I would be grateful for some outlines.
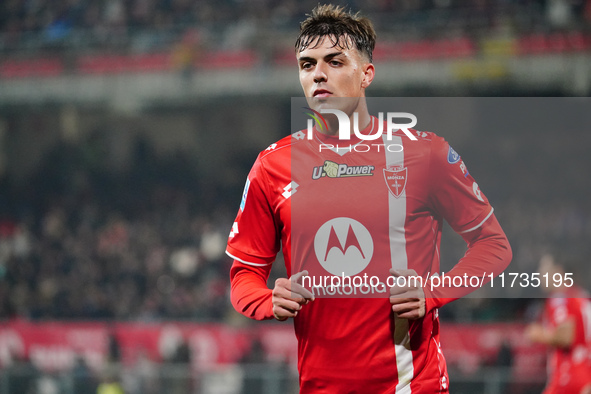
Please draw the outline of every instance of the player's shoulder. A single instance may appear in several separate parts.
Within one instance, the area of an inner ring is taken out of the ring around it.
[[[448,153],[451,155],[455,154],[452,148],[450,151],[450,146],[446,139],[431,131],[422,131],[410,128],[408,131],[414,138],[413,140],[401,130],[399,130],[394,134],[400,135],[406,143],[405,144],[405,148],[414,148],[415,150],[419,150],[426,153],[433,153],[441,155],[443,154],[447,155]],[[450,158],[452,161],[456,159],[456,156]]]
[[[290,135],[283,138],[278,141],[271,144],[266,148],[260,152],[259,156],[259,160],[281,159],[284,155],[289,155],[290,148],[294,141],[291,135]]]
[[[251,175],[253,178],[259,174],[265,173],[268,176],[281,176],[284,174],[289,173],[291,161],[291,151],[292,145],[298,142],[292,135],[289,135],[269,145],[260,152],[251,170]]]
[[[419,141],[426,143],[430,143],[435,139],[439,137],[433,132],[429,131],[422,131],[411,128],[407,130]],[[403,131],[399,130],[398,130],[399,133]]]
[[[408,128],[410,129],[403,130],[399,129],[394,132],[394,135],[401,137],[405,141],[409,143],[414,143],[420,145],[425,148],[433,144],[438,145],[445,144],[446,142],[444,138],[431,131],[425,131]]]
[[[431,131],[418,131],[411,129],[410,130],[413,134],[417,136],[417,141],[422,142],[424,149],[428,149],[431,154],[438,158],[437,161],[441,160],[446,161],[450,164],[454,164],[461,161],[460,155],[456,152],[445,138]]]
[[[307,144],[306,134],[302,131],[298,131],[285,137],[270,145],[262,151],[260,153],[257,159],[257,162],[272,163],[290,161],[292,148],[298,144]]]
[[[416,136],[418,141],[421,141],[432,146],[433,148],[445,147],[449,146],[448,142],[441,136],[432,131],[421,131],[410,129],[411,133]]]

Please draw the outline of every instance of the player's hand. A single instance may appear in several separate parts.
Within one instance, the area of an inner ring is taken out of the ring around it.
[[[551,329],[545,327],[539,323],[530,324],[525,330],[525,334],[528,339],[533,342],[541,343],[545,345],[562,348],[568,348],[572,347],[575,340],[576,332],[576,323],[574,318],[570,317]]]
[[[400,318],[414,320],[419,319],[425,316],[426,310],[425,294],[421,286],[414,286],[422,284],[418,281],[406,280],[406,286],[395,286],[390,288],[390,301],[393,312]],[[414,276],[418,276],[416,271],[412,269],[408,270],[399,269],[399,270],[390,269],[389,272],[395,277],[404,277],[408,278]],[[404,281],[396,281],[398,283]]]
[[[542,325],[538,323],[534,323],[527,326],[524,333],[526,338],[531,342],[540,343],[544,343],[546,339],[547,335],[546,336],[546,331]]]
[[[275,281],[275,286],[272,292],[273,315],[278,320],[282,321],[288,318],[296,316],[303,306],[314,300],[314,295],[300,284],[298,282],[301,278],[308,275],[308,272],[305,270],[293,275],[290,279],[284,278],[280,278]]]

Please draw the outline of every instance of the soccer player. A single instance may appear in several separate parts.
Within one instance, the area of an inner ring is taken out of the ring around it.
[[[510,246],[488,202],[457,153],[441,138],[432,133],[398,130],[388,139],[386,133],[373,142],[370,151],[359,152],[360,138],[351,131],[349,140],[339,139],[338,118],[327,115],[325,127],[315,127],[310,140],[304,130],[282,139],[261,152],[248,176],[238,214],[230,233],[226,253],[235,260],[231,269],[231,299],[236,310],[253,319],[293,319],[298,345],[298,367],[301,393],[436,393],[449,391],[446,364],[440,348],[438,308],[466,293],[471,289],[435,288],[410,281],[384,289],[384,278],[430,277],[439,272],[439,245],[444,218],[468,244],[467,253],[447,275],[452,277],[494,275],[503,271],[511,260]],[[371,55],[375,44],[375,32],[369,20],[330,5],[319,5],[302,24],[295,46],[300,82],[309,106],[316,111],[335,105],[357,124],[362,135],[376,135],[383,125],[368,110],[365,92],[376,74]],[[382,281],[371,288],[355,288],[356,293],[329,298],[330,288],[303,286],[302,279],[315,273],[341,275],[340,269],[348,276],[375,275]],[[280,278],[268,289],[267,284],[272,262],[282,247],[288,278]]]
[[[541,323],[534,323],[527,327],[526,335],[531,341],[547,345],[551,350],[548,360],[548,381],[543,394],[591,394],[591,332],[591,304],[588,294],[577,286],[573,285],[572,276],[566,276],[563,261],[556,261],[553,256],[548,254],[541,257],[539,271],[545,290],[551,295],[546,300]],[[545,275],[547,275],[549,286],[546,287]]]

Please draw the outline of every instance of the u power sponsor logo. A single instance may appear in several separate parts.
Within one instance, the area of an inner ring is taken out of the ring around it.
[[[356,177],[363,176],[373,176],[373,172],[376,168],[372,165],[368,165],[350,166],[346,164],[339,164],[332,161],[326,160],[322,166],[318,166],[313,168],[312,180],[316,180],[323,177],[334,178]]]
[[[314,248],[317,259],[323,268],[332,275],[337,275],[353,276],[363,271],[368,265],[373,255],[374,249],[374,244],[370,233],[364,225],[353,219],[344,217],[340,217],[329,220],[320,227],[317,232],[314,239]]]

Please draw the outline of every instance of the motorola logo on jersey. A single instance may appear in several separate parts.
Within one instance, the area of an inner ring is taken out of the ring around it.
[[[367,267],[373,255],[374,247],[373,241],[370,233],[364,225],[354,219],[343,217],[338,217],[330,220],[323,224],[318,230],[315,236],[314,243],[314,248],[317,259],[323,268],[330,273],[338,276],[342,275],[351,276],[358,274]]]

